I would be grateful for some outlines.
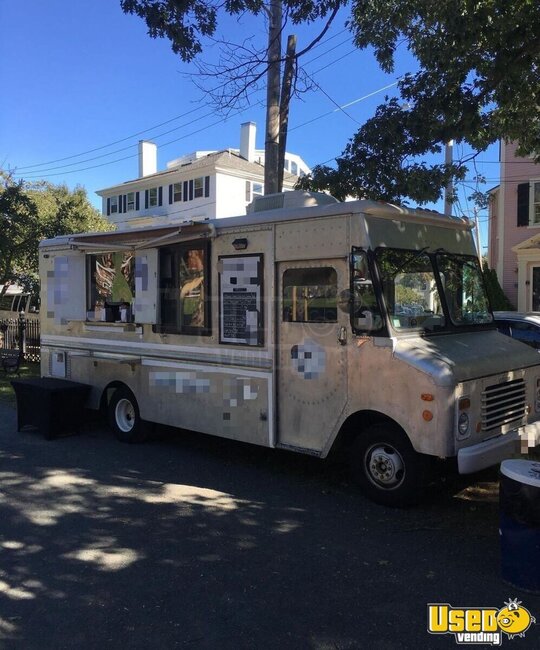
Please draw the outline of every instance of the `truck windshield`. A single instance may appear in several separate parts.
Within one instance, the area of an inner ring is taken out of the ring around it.
[[[482,277],[481,269],[477,258],[446,253],[437,253],[436,259],[448,309],[449,315],[453,324],[459,326],[474,324],[483,324],[492,322],[493,318],[489,307],[489,303]]]
[[[438,332],[451,329],[447,319],[449,315],[452,326],[458,327],[489,323],[492,319],[478,261],[475,257],[450,254],[445,252],[430,254],[424,250],[409,250],[385,248],[379,248],[375,255],[390,323],[395,331],[423,330],[429,332]],[[438,272],[443,292],[442,297],[436,279]]]

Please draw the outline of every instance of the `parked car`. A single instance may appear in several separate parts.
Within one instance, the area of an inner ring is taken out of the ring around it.
[[[540,350],[540,312],[523,313],[508,311],[494,311],[495,322],[500,332],[520,341],[536,349]]]

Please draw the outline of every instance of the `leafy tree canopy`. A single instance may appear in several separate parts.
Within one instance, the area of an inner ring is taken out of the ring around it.
[[[29,289],[34,289],[38,276],[38,247],[40,240],[70,233],[107,230],[113,228],[89,202],[85,190],[80,187],[70,190],[64,185],[55,185],[45,182],[29,184],[22,181],[14,182],[9,175],[0,172],[0,254],[0,284],[6,288],[11,283],[16,282]]]
[[[120,0],[121,7],[124,12],[134,14],[144,19],[148,28],[148,34],[153,38],[159,37],[170,39],[172,50],[186,62],[192,61],[203,50],[203,37],[214,36],[218,23],[218,14],[221,9],[230,15],[236,15],[249,12],[255,15],[266,13],[268,3],[263,0],[226,0],[220,4],[209,0]],[[325,16],[337,6],[345,4],[345,0],[300,1],[296,0],[282,0],[283,7],[293,24],[312,21]]]
[[[347,4],[349,0],[224,0],[220,4],[210,0],[120,0],[123,12],[137,15],[145,20],[150,37],[169,38],[173,50],[186,62],[196,59],[197,76],[204,81],[201,85],[193,76],[194,83],[203,90],[217,110],[227,112],[235,105],[249,103],[249,93],[256,89],[261,79],[266,78],[266,117],[264,183],[265,194],[281,191],[283,180],[283,167],[288,127],[290,97],[298,92],[298,60],[315,46],[325,34],[342,6]],[[209,42],[217,29],[219,13],[232,15],[251,14],[256,16],[262,14],[266,20],[269,35],[262,45],[257,38],[240,36],[240,42],[219,41],[220,56],[217,63],[201,62],[197,57],[203,50],[203,40]],[[288,36],[285,55],[282,49],[282,34],[286,24],[311,23],[320,18],[326,18],[325,23],[318,35],[300,51],[296,51],[296,37],[293,33]],[[212,85],[204,89],[207,81]]]
[[[353,0],[350,27],[359,48],[373,46],[379,64],[387,72],[392,72],[397,49],[404,42],[417,59],[420,69],[401,78],[398,85],[404,105],[392,100],[379,107],[374,117],[361,127],[337,161],[337,170],[321,167],[315,169],[312,179],[305,179],[302,186],[332,189],[342,196],[349,194],[392,200],[408,197],[421,203],[438,199],[450,176],[463,177],[467,159],[448,169],[441,165],[430,166],[416,162],[419,156],[442,152],[444,144],[450,140],[469,144],[475,151],[473,157],[499,139],[517,142],[519,155],[535,154],[540,163],[540,3],[536,0],[443,0],[437,3],[430,0]]]

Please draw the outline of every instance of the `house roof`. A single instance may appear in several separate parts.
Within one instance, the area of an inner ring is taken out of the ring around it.
[[[263,177],[264,173],[264,166],[258,163],[250,162],[230,149],[210,153],[205,156],[171,168],[142,177],[126,181],[122,183],[99,190],[95,193],[101,196],[115,191],[127,191],[130,185],[139,185],[143,182],[149,185],[154,181],[160,183],[167,182],[180,172],[186,172],[190,173],[209,168],[213,170],[219,169],[223,170],[227,169]],[[292,187],[297,182],[297,176],[284,171],[284,184]]]

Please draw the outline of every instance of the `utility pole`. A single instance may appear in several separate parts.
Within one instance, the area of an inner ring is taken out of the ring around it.
[[[280,101],[279,149],[279,155],[277,171],[278,177],[278,187],[277,191],[281,192],[283,188],[283,183],[285,156],[288,128],[288,122],[290,101],[292,89],[292,85],[295,69],[296,35],[288,35],[287,49],[284,68]]]
[[[269,11],[268,61],[267,82],[267,102],[265,150],[264,193],[271,194],[279,191],[278,169],[279,159],[280,104],[281,41],[282,19],[282,0],[271,0]]]
[[[482,258],[481,237],[479,219],[478,214],[479,210],[477,206],[474,206],[473,211],[476,228],[476,239],[477,249],[480,266],[482,269]]]
[[[444,213],[447,217],[452,215],[453,200],[453,183],[451,179],[446,186],[445,190],[444,207]],[[453,140],[451,140],[446,143],[445,152],[445,164],[449,166],[453,163]]]

